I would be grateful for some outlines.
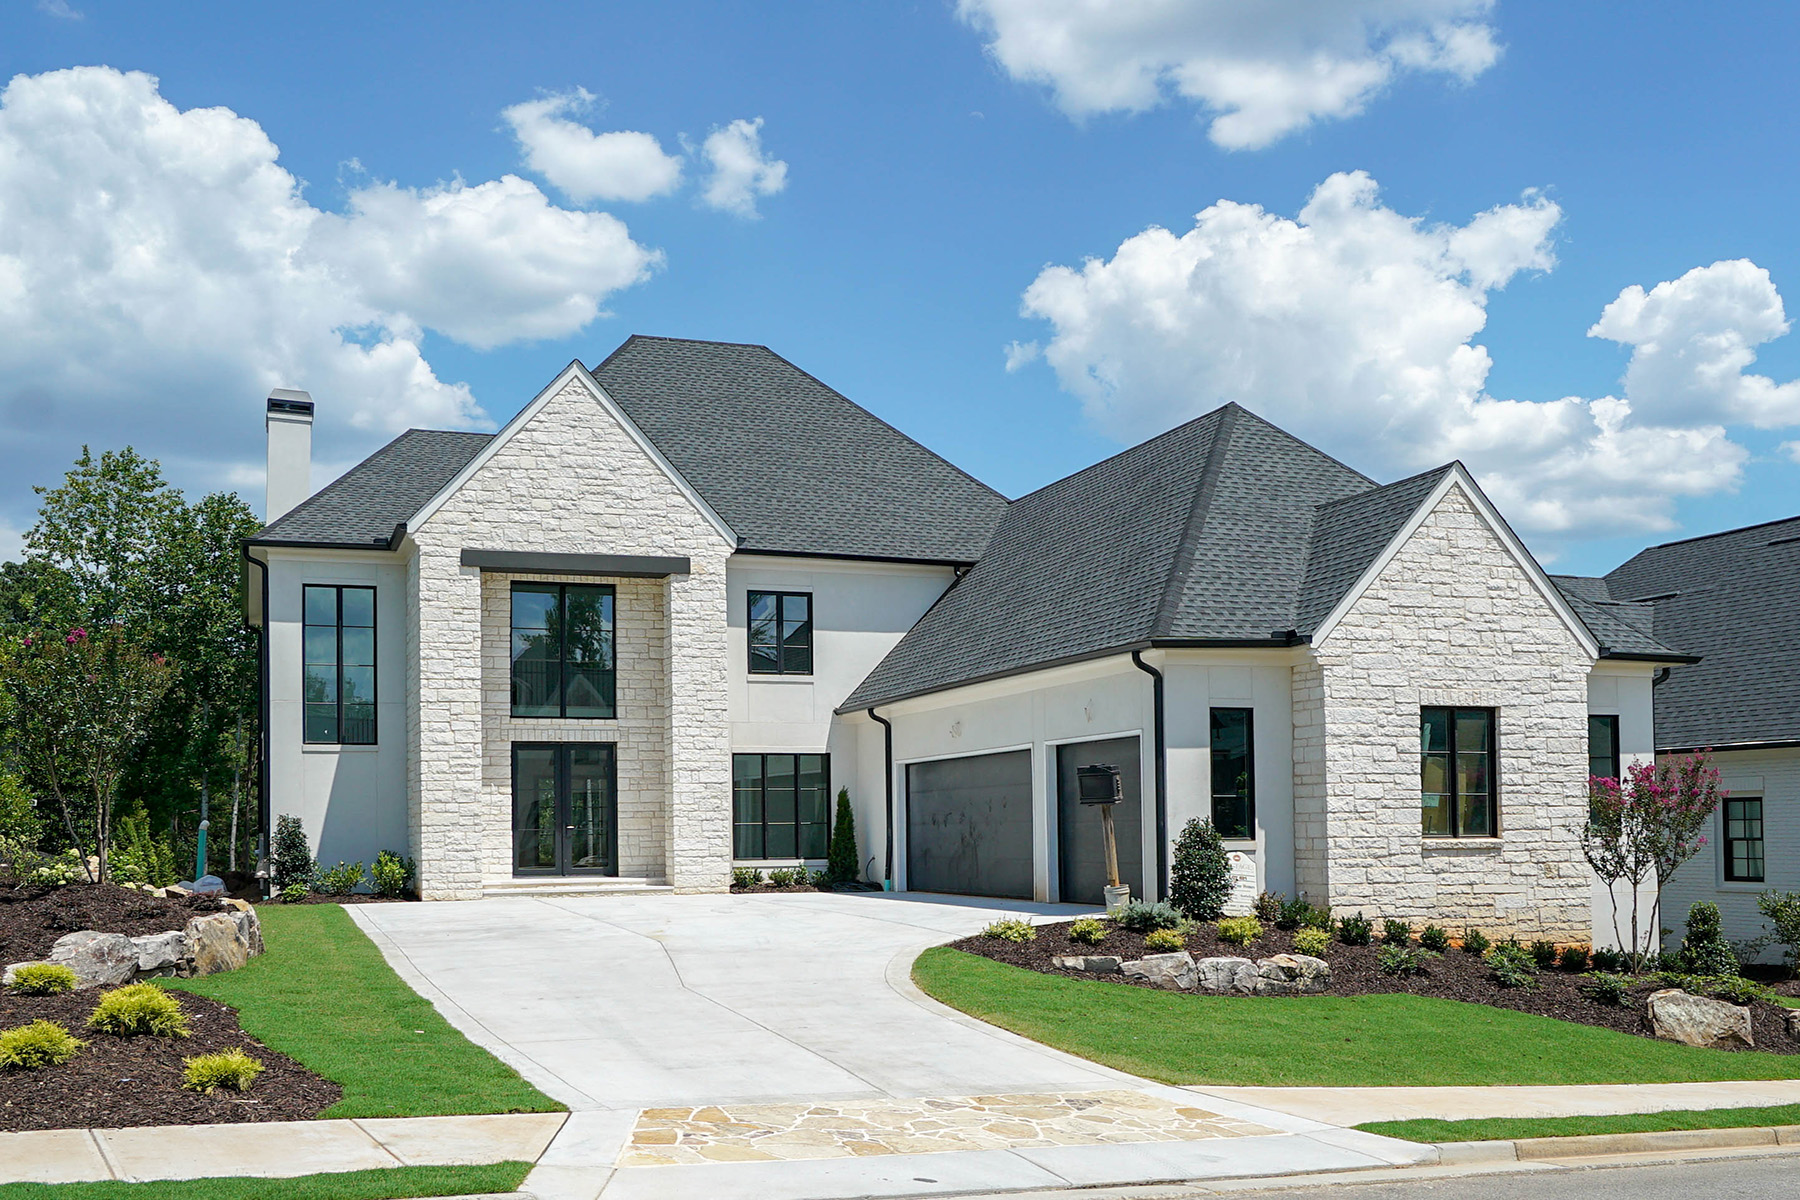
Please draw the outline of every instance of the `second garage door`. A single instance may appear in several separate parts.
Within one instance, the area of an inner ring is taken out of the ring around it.
[[[910,764],[907,770],[907,885],[910,890],[1020,899],[1033,898],[1031,752],[1017,751]]]

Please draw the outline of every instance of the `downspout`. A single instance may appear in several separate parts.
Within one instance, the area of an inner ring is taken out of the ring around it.
[[[1164,679],[1163,673],[1143,660],[1141,650],[1134,649],[1130,652],[1134,666],[1153,677],[1153,720],[1155,815],[1157,858],[1156,899],[1163,899],[1166,895],[1167,865],[1167,815],[1166,798],[1167,782]]]
[[[260,595],[261,624],[258,628],[259,682],[260,699],[258,792],[259,830],[256,871],[267,899],[269,883],[268,866],[270,830],[270,809],[269,786],[271,764],[270,745],[271,700],[270,696],[269,611],[269,579],[267,563],[254,557],[247,541],[241,544],[243,561],[258,568],[261,580]]]
[[[884,837],[885,860],[884,877],[889,891],[894,889],[893,852],[895,812],[894,805],[893,760],[893,734],[891,722],[878,714],[872,705],[867,710],[869,717],[884,727],[885,763],[884,778],[886,823]]]

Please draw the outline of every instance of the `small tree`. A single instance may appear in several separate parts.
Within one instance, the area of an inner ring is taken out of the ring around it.
[[[1691,906],[1686,923],[1686,934],[1680,950],[1683,969],[1694,974],[1712,976],[1735,976],[1739,974],[1738,958],[1723,935],[1721,914],[1716,904],[1701,900]]]
[[[1221,916],[1230,893],[1231,879],[1230,867],[1221,836],[1210,821],[1192,817],[1186,824],[1176,844],[1170,882],[1170,898],[1173,904],[1190,918],[1197,920],[1214,920]]]
[[[1800,958],[1800,892],[1780,892],[1772,890],[1760,894],[1757,904],[1758,911],[1770,921],[1774,928],[1774,939],[1787,948],[1786,962],[1790,975],[1795,973],[1797,958]]]
[[[853,811],[846,787],[840,787],[837,797],[835,819],[829,843],[827,872],[830,883],[846,883],[855,880],[858,873],[858,854]]]
[[[310,888],[316,869],[301,819],[293,814],[284,814],[277,818],[270,850],[269,868],[274,891],[278,894],[295,885]]]

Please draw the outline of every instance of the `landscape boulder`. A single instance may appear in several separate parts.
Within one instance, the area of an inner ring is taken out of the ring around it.
[[[191,949],[186,935],[178,930],[135,937],[130,939],[137,952],[137,971],[140,976],[172,976],[181,974],[191,955]]]
[[[251,942],[239,924],[237,913],[219,913],[192,918],[183,932],[192,948],[194,976],[203,976],[237,969],[243,966],[251,955]]]
[[[1148,955],[1141,959],[1121,963],[1120,972],[1128,978],[1138,978],[1168,990],[1192,990],[1196,982],[1195,961],[1187,951]]]
[[[85,930],[68,934],[56,941],[46,962],[67,966],[76,974],[78,990],[130,982],[137,973],[138,954],[132,940],[121,935]],[[32,963],[18,963],[8,966],[0,977],[0,983],[10,984],[17,970]]]
[[[1058,956],[1053,958],[1052,965],[1058,969],[1099,973],[1120,973],[1123,960],[1118,956]]]
[[[1280,954],[1257,961],[1255,989],[1258,994],[1318,994],[1330,989],[1331,971],[1328,963],[1316,957],[1298,954]]]
[[[1647,1012],[1655,1036],[1697,1047],[1728,1048],[1750,1048],[1754,1046],[1751,1017],[1748,1008],[1719,1000],[1691,995],[1678,989],[1665,989],[1651,994],[1647,1001]]]
[[[1197,983],[1198,990],[1213,993],[1237,992],[1251,995],[1257,990],[1258,966],[1246,957],[1210,957],[1201,959],[1196,965]]]
[[[1786,1031],[1790,1037],[1800,1038],[1800,1009],[1790,1009],[1785,1012],[1784,1016]]]

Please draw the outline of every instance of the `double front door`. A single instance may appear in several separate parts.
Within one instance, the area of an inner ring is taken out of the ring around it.
[[[617,874],[617,796],[616,747],[609,743],[565,743],[561,744],[515,744],[513,748],[513,865],[515,874]]]

